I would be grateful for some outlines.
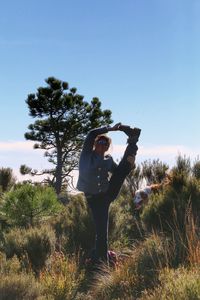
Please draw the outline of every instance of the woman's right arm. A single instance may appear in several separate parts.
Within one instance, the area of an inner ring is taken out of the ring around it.
[[[108,126],[104,126],[104,127],[97,128],[90,130],[85,139],[83,146],[82,152],[89,151],[89,152],[93,150],[94,142],[97,136],[101,134],[107,133],[108,131]]]
[[[118,123],[113,126],[114,127],[106,126],[102,127],[93,129],[89,131],[84,142],[82,151],[91,151],[93,150],[94,142],[97,136],[108,132],[110,131],[114,131],[118,130],[119,127],[121,123]]]

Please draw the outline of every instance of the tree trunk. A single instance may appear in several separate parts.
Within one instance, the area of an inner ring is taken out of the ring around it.
[[[57,158],[56,175],[55,184],[55,188],[57,195],[59,195],[61,191],[62,185],[62,166],[63,168],[62,159],[62,151],[61,149],[57,149]]]

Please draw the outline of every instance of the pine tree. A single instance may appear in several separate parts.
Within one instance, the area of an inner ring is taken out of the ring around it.
[[[45,155],[48,159],[48,161],[54,165],[54,168],[47,170],[43,170],[41,174],[47,174],[51,175],[51,183],[55,188],[57,194],[59,194],[63,185],[67,183],[70,177],[71,172],[77,168],[80,151],[85,137],[88,131],[91,129],[99,126],[108,125],[112,123],[110,110],[101,110],[101,101],[97,98],[93,98],[90,103],[84,101],[84,97],[78,94],[76,88],[69,88],[68,83],[57,79],[53,77],[50,77],[46,80],[47,86],[38,88],[37,93],[28,95],[26,102],[28,106],[30,116],[36,119],[34,123],[29,125],[29,131],[25,133],[25,138],[36,142],[33,148],[37,149],[37,148],[46,150]],[[25,170],[27,166],[22,166],[21,171]],[[37,174],[37,172],[32,172],[32,174]]]

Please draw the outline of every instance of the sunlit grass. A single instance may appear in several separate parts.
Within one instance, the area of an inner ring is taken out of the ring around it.
[[[80,285],[84,277],[84,272],[79,269],[77,257],[67,257],[62,253],[55,253],[51,258],[49,264],[44,271],[40,273],[40,282],[44,288],[46,295],[52,296],[54,300],[69,299],[74,299]]]

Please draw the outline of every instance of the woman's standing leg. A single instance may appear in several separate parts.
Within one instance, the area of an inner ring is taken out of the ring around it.
[[[95,196],[95,197],[90,198],[88,201],[89,206],[91,210],[94,222],[96,232],[95,241],[95,251],[96,263],[103,261],[107,263],[108,263],[108,232],[109,212],[109,203],[104,198]]]

